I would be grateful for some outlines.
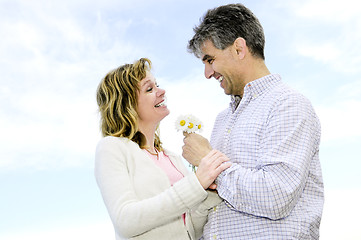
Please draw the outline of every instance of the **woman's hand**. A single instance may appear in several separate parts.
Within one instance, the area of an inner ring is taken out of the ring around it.
[[[213,149],[203,158],[201,159],[200,163],[196,172],[196,175],[199,181],[203,187],[205,189],[209,188],[212,184],[212,190],[216,187],[214,183],[215,179],[217,178],[220,173],[231,166],[231,163],[226,155],[221,152],[217,150]]]

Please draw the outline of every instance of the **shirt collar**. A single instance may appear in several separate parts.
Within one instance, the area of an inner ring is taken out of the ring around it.
[[[231,97],[231,101],[230,105],[233,111],[235,111],[242,99],[248,99],[249,97],[253,99],[254,99],[260,96],[265,92],[269,90],[271,87],[275,85],[281,81],[281,76],[278,74],[271,74],[263,77],[250,82],[246,85],[244,89],[244,93],[242,98],[240,96],[232,95]]]
[[[240,96],[236,95],[231,95],[231,101],[230,106],[232,110],[232,112],[234,112],[238,106],[242,99]]]

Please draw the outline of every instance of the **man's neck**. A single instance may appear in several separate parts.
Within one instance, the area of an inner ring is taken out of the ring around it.
[[[270,72],[265,63],[264,60],[258,59],[254,59],[252,62],[252,66],[250,69],[248,79],[248,83],[263,77],[269,75],[270,73]]]

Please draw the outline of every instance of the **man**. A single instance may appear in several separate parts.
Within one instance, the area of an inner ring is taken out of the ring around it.
[[[265,40],[262,26],[252,12],[241,4],[231,4],[209,10],[203,18],[199,26],[194,29],[196,35],[189,41],[188,49],[203,61],[205,68],[205,76],[209,79],[214,78],[218,80],[225,93],[232,96],[229,108],[220,113],[216,119],[210,142],[198,134],[185,134],[183,150],[183,157],[195,166],[214,148],[226,154],[232,162],[232,166],[221,173],[216,180],[218,195],[225,200],[209,213],[208,221],[204,228],[203,239],[318,239],[324,199],[322,174],[319,160],[320,124],[311,104],[306,98],[284,84],[279,75],[271,74],[265,64],[264,49]]]

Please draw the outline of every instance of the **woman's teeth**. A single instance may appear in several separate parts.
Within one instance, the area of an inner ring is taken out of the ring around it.
[[[166,102],[164,101],[160,103],[154,106],[157,107],[166,106]]]
[[[220,76],[217,80],[221,83],[223,80],[223,76]]]

